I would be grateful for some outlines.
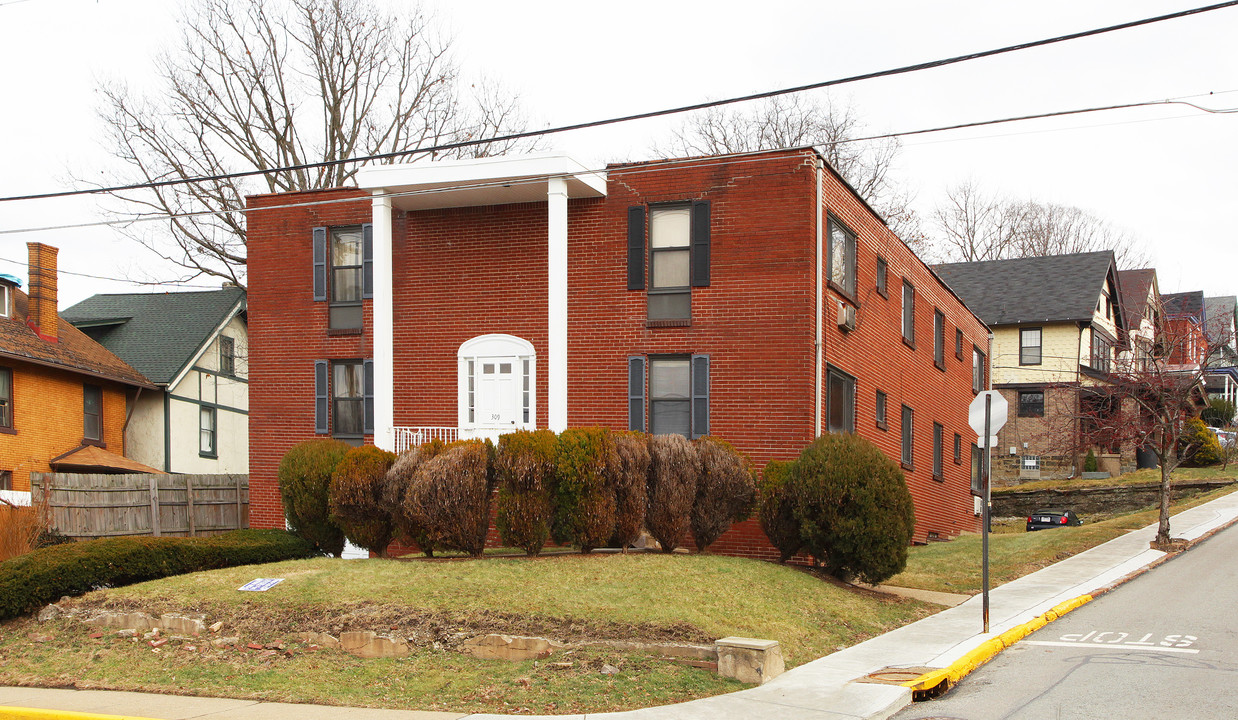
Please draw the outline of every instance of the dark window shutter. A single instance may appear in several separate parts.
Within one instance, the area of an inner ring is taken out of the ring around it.
[[[710,201],[696,201],[692,203],[691,218],[691,286],[696,287],[706,287],[710,285]]]
[[[374,361],[370,359],[363,360],[364,382],[364,427],[363,432],[366,434],[375,434],[374,419]]]
[[[325,301],[327,297],[327,227],[315,227],[313,231],[313,300],[318,301]]]
[[[362,298],[372,298],[374,290],[373,271],[373,228],[372,224],[363,224],[363,279]]]
[[[710,434],[709,410],[710,360],[709,355],[693,355],[691,359],[691,373],[692,395],[691,420],[692,434],[693,439]]]
[[[328,415],[328,405],[329,401],[328,392],[328,362],[323,360],[317,360],[315,364],[315,433],[320,434],[329,434]]]
[[[645,290],[645,241],[646,229],[645,210],[644,206],[630,206],[628,210],[628,271],[627,290]]]
[[[629,430],[644,432],[646,430],[645,401],[645,358],[641,356],[628,357],[629,389]]]

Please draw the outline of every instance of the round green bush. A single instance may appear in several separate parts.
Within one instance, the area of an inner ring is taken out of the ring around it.
[[[342,553],[345,540],[343,530],[331,520],[329,503],[331,478],[336,467],[352,447],[341,441],[330,439],[316,439],[295,445],[282,457],[277,473],[283,507],[290,530],[313,543],[325,553],[339,557]]]
[[[392,514],[382,498],[387,473],[396,459],[396,454],[373,446],[362,446],[350,450],[334,469],[330,486],[329,508],[332,521],[342,528],[347,539],[357,546],[384,557],[393,535]]]
[[[784,563],[796,554],[802,546],[800,525],[795,516],[795,505],[790,480],[794,471],[794,463],[774,460],[767,463],[762,472],[758,489],[759,521],[765,534],[780,554],[780,562]]]
[[[796,463],[791,480],[795,497],[795,519],[800,525],[803,548],[820,561],[828,572],[844,580],[855,577],[869,583],[880,583],[904,569],[914,528],[913,502],[901,469],[872,443],[854,434],[828,434],[817,439],[802,452]]]

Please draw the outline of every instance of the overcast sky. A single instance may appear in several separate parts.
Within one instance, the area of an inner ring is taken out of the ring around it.
[[[1204,5],[1204,0],[1060,1],[742,2],[502,2],[486,0],[439,0],[429,3],[445,31],[453,35],[456,57],[469,77],[484,75],[516,92],[536,124],[553,126],[827,80],[1055,36]],[[1238,249],[1227,217],[1238,191],[1238,115],[1208,114],[1177,105],[1005,125],[906,138],[895,174],[915,193],[918,210],[929,214],[948,187],[969,178],[996,193],[1080,206],[1140,238],[1148,247],[1164,293],[1203,289],[1209,296],[1238,293]],[[1181,97],[1211,108],[1238,108],[1238,7],[914,74],[847,85],[832,91],[835,102],[849,102],[874,132],[902,131],[1045,112]],[[0,113],[0,197],[71,188],[71,177],[93,178],[115,169],[101,143],[95,88],[100,80],[122,79],[138,87],[151,86],[152,57],[175,40],[179,0],[0,0],[0,63],[5,112]],[[37,240],[61,247],[60,270],[124,279],[160,272],[155,258],[110,227],[0,234],[0,271],[25,278],[26,241]],[[556,136],[547,145],[590,162],[643,158],[676,120],[658,120]],[[96,199],[0,203],[0,231],[103,220]],[[133,284],[61,274],[61,308],[97,292],[132,292]],[[218,286],[216,281],[199,279],[191,285]]]

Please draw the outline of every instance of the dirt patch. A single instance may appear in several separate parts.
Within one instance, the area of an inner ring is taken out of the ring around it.
[[[248,603],[230,604],[195,603],[188,607],[165,602],[118,599],[95,600],[88,597],[69,600],[65,605],[84,617],[95,611],[146,612],[156,616],[165,613],[205,615],[207,625],[222,620],[224,634],[264,641],[299,632],[319,632],[339,636],[340,632],[365,630],[407,638],[415,646],[454,649],[467,638],[490,633],[546,637],[565,642],[579,642],[594,639],[631,640],[649,642],[711,643],[715,638],[687,623],[627,623],[488,611],[468,613],[447,613],[400,605],[370,602],[276,608]]]

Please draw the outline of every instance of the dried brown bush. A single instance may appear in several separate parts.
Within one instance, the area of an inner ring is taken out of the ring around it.
[[[691,532],[698,551],[703,552],[725,532],[732,524],[746,519],[751,515],[756,492],[755,476],[749,460],[729,443],[718,438],[706,436],[696,442],[699,471],[694,502],[690,517]]]
[[[383,492],[387,473],[396,459],[395,454],[373,446],[364,446],[351,449],[338,464],[332,474],[329,501],[331,519],[342,528],[348,540],[360,547],[385,558],[393,533],[393,521],[389,506],[383,503]]]
[[[442,453],[446,446],[441,440],[436,439],[401,454],[386,474],[382,494],[383,503],[391,512],[394,536],[404,542],[414,544],[428,557],[433,557],[434,544],[414,518],[408,513],[405,501],[417,470],[425,461]]]
[[[508,432],[500,437],[494,457],[494,472],[498,490],[496,525],[504,545],[523,548],[530,557],[539,554],[549,537],[552,518],[552,510],[550,493],[556,466],[556,435],[550,430]]]
[[[29,552],[39,547],[39,539],[47,527],[47,518],[46,507],[24,506],[16,505],[0,499],[0,561],[19,556]]]
[[[648,500],[648,481],[650,458],[646,435],[633,432],[612,433],[612,441],[614,448],[614,460],[608,469],[611,485],[614,489],[616,501],[615,543],[625,552],[628,546],[636,541],[644,526]]]
[[[648,438],[650,461],[648,480],[648,506],[646,516],[646,528],[661,545],[663,552],[672,552],[682,541],[690,528],[690,514],[696,494],[698,467],[697,453],[691,442],[679,435],[653,435]]]
[[[483,553],[490,520],[491,462],[492,445],[478,440],[471,440],[450,444],[438,455],[420,464],[406,493],[404,505],[405,511],[424,532],[428,542],[446,548],[459,550],[478,557]]]

